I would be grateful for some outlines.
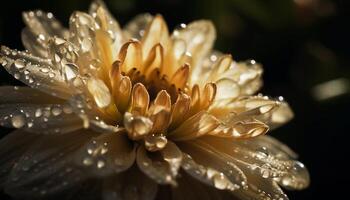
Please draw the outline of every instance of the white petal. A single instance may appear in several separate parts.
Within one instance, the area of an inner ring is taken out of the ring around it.
[[[23,43],[27,50],[28,50],[36,56],[45,58],[48,56],[45,50],[47,47],[47,43],[50,37],[57,36],[63,38],[68,37],[68,30],[63,27],[58,20],[56,20],[52,13],[47,13],[40,10],[35,11],[23,12],[23,19],[27,27],[23,30],[22,35],[22,39]]]
[[[63,81],[64,79],[61,74],[59,70],[54,66],[53,66],[49,60],[36,57],[24,52],[9,49],[9,48],[2,46],[0,54],[0,61],[6,70],[16,78],[33,88],[36,88],[51,95],[60,97],[61,98],[67,98],[72,95],[72,91],[67,84]]]
[[[91,134],[84,132],[74,132],[74,133],[57,136],[42,136],[38,139],[32,142],[31,146],[26,151],[17,161],[17,163],[12,170],[5,185],[5,192],[10,194],[12,196],[20,198],[27,197],[34,197],[36,198],[54,194],[61,191],[69,188],[86,178],[86,174],[81,173],[79,170],[72,165],[73,152],[84,142],[91,137]],[[28,138],[24,137],[22,138],[25,140]]]
[[[147,13],[138,15],[135,17],[125,25],[123,29],[126,36],[126,37],[130,39],[133,38],[140,40],[143,36],[145,32],[145,29],[150,25],[148,24],[152,22],[153,16]]]
[[[113,174],[122,172],[130,168],[133,164],[135,160],[135,147],[133,143],[129,141],[129,140],[124,132],[119,132],[117,133],[105,133],[95,138],[93,138],[82,147],[80,149],[75,155],[75,161],[77,165],[84,169],[86,173],[93,177],[104,177]]]
[[[137,156],[136,161],[139,168],[139,169],[149,177],[159,184],[167,184],[176,185],[176,182],[174,174],[172,172],[168,162],[164,160],[160,156],[157,152],[147,152],[144,146],[139,146],[137,152]]]

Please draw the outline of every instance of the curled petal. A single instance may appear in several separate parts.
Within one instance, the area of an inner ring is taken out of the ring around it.
[[[174,74],[171,80],[171,83],[175,84],[176,87],[181,89],[184,88],[188,80],[190,67],[189,66],[188,64],[185,64],[177,70]]]
[[[187,116],[186,115],[190,108],[190,104],[191,102],[190,98],[187,94],[183,93],[180,93],[175,103],[172,107],[171,119],[172,119],[169,130],[170,129],[171,131],[172,129],[177,127],[184,119],[183,116]]]
[[[142,172],[159,184],[167,184],[176,185],[176,181],[168,162],[166,161],[162,158],[161,157],[158,152],[147,152],[145,148],[143,146],[139,146],[137,152],[137,157],[136,161],[138,166]]]
[[[149,53],[147,58],[144,63],[144,69],[143,69],[145,74],[148,75],[154,71],[155,69],[159,68],[160,71],[162,71],[163,65],[163,60],[164,48],[160,44],[156,44],[156,45],[152,47]]]
[[[169,133],[169,137],[173,140],[177,141],[188,140],[194,139],[210,133],[212,131],[219,126],[219,122],[215,119],[216,118],[203,111],[196,114],[185,121],[177,128],[173,131]]]
[[[121,68],[122,71],[127,72],[134,68],[138,68],[138,69],[142,67],[142,55],[141,44],[137,41],[135,41],[131,40],[123,45],[119,53],[119,60],[121,60],[122,61]]]
[[[132,92],[131,107],[130,109],[132,113],[137,113],[143,115],[145,114],[148,109],[150,98],[147,90],[143,84],[139,83],[138,83],[134,85]]]
[[[130,168],[133,164],[135,160],[135,147],[133,143],[131,143],[123,132],[116,133],[106,133],[94,138],[93,138],[82,147],[80,149],[76,154],[75,159],[76,164],[86,170],[86,173],[93,176],[102,177],[110,175],[114,173],[119,173],[124,171]]]

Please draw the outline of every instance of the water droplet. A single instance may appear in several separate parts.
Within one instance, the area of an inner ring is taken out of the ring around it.
[[[92,43],[90,39],[88,38],[84,38],[81,42],[81,48],[83,52],[87,52],[91,50],[90,49],[92,48]]]
[[[28,122],[27,124],[28,128],[30,128],[34,125],[33,122]]]
[[[15,73],[14,76],[16,79],[20,79],[20,73]]]
[[[100,169],[104,167],[105,166],[105,162],[101,160],[100,159],[97,163],[97,168]]]
[[[25,64],[23,60],[17,59],[16,61],[15,59],[14,65],[15,63],[15,67],[18,69],[21,69],[25,67]]]
[[[89,166],[93,164],[93,160],[90,158],[86,158],[83,160],[83,164],[87,166]]]
[[[79,70],[78,66],[72,63],[69,63],[65,64],[65,74],[64,74],[67,81],[68,79],[68,81],[73,79],[79,74]]]
[[[22,128],[20,127],[24,126],[25,122],[25,120],[23,116],[21,115],[16,115],[14,116],[13,116],[11,120],[12,122],[12,124],[14,128]]]
[[[35,117],[41,117],[42,115],[42,110],[40,108],[36,110],[35,113]]]
[[[56,116],[60,115],[62,113],[62,109],[57,107],[56,107],[51,110],[53,115]]]

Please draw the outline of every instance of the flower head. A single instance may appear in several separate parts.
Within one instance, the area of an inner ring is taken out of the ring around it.
[[[71,196],[82,191],[87,195],[90,191],[95,198],[115,199],[147,199],[171,197],[177,199],[204,197],[214,199],[228,194],[243,199],[287,199],[279,185],[289,189],[303,189],[309,184],[309,174],[300,162],[293,160],[297,157],[289,148],[270,137],[264,135],[267,131],[288,121],[293,115],[286,102],[281,99],[276,100],[261,95],[253,96],[261,86],[262,67],[254,61],[236,62],[230,57],[212,49],[216,35],[214,26],[210,21],[202,20],[196,21],[175,30],[170,34],[162,15],[152,16],[148,14],[138,16],[122,29],[101,1],[94,1],[88,13],[76,12],[71,15],[68,29],[64,28],[51,14],[40,11],[25,12],[23,16],[26,27],[22,33],[22,40],[27,51],[12,50],[3,46],[0,53],[0,61],[7,71],[30,87],[0,87],[0,123],[4,126],[19,128],[0,141],[0,185],[12,196],[23,198]],[[189,187],[193,188],[196,192],[189,191]]]

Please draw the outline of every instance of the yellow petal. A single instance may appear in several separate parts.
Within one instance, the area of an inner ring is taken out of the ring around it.
[[[163,46],[158,43],[151,49],[146,60],[143,65],[143,69],[141,69],[147,77],[152,71],[153,71],[158,68],[160,72],[161,70],[162,72],[163,62]],[[143,55],[145,55],[144,53]]]
[[[184,88],[188,80],[190,68],[188,64],[183,64],[185,65],[181,67],[176,71],[171,79],[171,83],[174,84],[175,84],[176,87],[182,89]]]
[[[156,15],[153,19],[149,26],[146,30],[145,34],[142,39],[142,51],[144,56],[148,55],[153,47],[157,44],[161,44],[164,48],[168,48],[169,34],[168,29],[166,23],[161,15]]]
[[[183,116],[186,116],[190,108],[191,99],[190,98],[187,94],[183,93],[180,93],[174,105],[173,105],[171,117],[172,121],[170,127],[168,128],[172,130],[172,129],[177,127],[181,122],[185,120],[185,117]]]
[[[142,66],[142,55],[141,46],[140,42],[139,42],[135,40],[131,40],[123,45],[119,53],[119,59],[122,62],[121,69],[123,72],[127,72],[133,68],[138,68],[139,70]]]
[[[130,109],[132,113],[136,113],[141,115],[145,115],[149,105],[150,98],[148,93],[147,90],[143,84],[139,83],[138,83],[134,85],[132,92],[131,107]]]

